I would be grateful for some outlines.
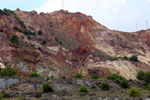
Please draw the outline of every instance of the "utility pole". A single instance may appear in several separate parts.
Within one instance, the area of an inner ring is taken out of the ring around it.
[[[64,0],[62,0],[62,10],[64,10]]]

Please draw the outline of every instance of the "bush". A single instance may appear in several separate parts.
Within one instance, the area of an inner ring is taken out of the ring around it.
[[[137,78],[139,80],[144,80],[145,74],[144,72],[140,71],[139,73],[138,71]]]
[[[93,85],[89,88],[94,89],[96,89],[96,87],[97,86]]]
[[[52,86],[50,86],[50,84],[46,82],[47,83],[43,83],[42,88],[43,86],[43,91],[46,92],[54,92],[54,88],[53,90]]]
[[[42,35],[43,34],[42,30],[39,30],[38,33],[38,35]]]
[[[0,100],[3,100],[4,97],[2,93],[0,93]]]
[[[113,80],[114,82],[118,84],[123,88],[128,88],[128,81],[123,77],[116,74],[111,74],[113,75],[109,75],[108,74],[107,79]]]
[[[88,89],[85,85],[81,85],[83,86],[80,86],[79,91],[79,93],[88,93]]]
[[[130,97],[141,97],[141,92],[135,87],[134,87],[130,89],[129,90],[128,92]]]
[[[121,87],[126,89],[127,87],[128,89],[128,81],[127,80],[123,80],[120,85]]]
[[[15,34],[13,34],[10,39],[10,42],[16,45],[20,44],[19,43],[19,37]]]
[[[100,88],[104,91],[109,91],[110,89],[110,85],[106,82],[102,82],[104,83],[100,84]]]
[[[138,57],[136,55],[132,55],[134,56],[130,57],[130,60],[133,61],[138,61]]]
[[[0,11],[1,14],[4,15],[9,16],[13,14],[14,14],[14,12],[8,9],[4,8],[4,9]]]
[[[150,82],[150,72],[146,72],[144,76],[144,80],[146,84],[149,84]]]
[[[94,79],[99,79],[99,75],[97,74],[93,74],[91,78]]]
[[[82,78],[84,77],[80,74],[78,73],[73,77],[78,78]]]
[[[3,69],[1,69],[0,74],[0,76],[5,77],[13,77],[17,76],[17,74],[16,70],[8,66],[9,67],[7,67]]]
[[[52,75],[49,77],[52,79],[55,77]]]
[[[61,45],[64,43],[56,37],[55,36],[55,41],[59,43]]]
[[[48,42],[46,40],[42,40],[42,44],[46,44]]]
[[[20,9],[18,8],[15,10],[20,11]]]
[[[38,77],[38,78],[42,76],[36,72],[32,72],[31,74],[30,72],[30,77]]]

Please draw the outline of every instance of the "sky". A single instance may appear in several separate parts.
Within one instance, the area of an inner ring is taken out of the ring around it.
[[[88,15],[92,16],[95,20],[104,25],[110,29],[114,30],[118,30],[128,32],[132,32],[148,28],[150,28],[150,0],[64,0],[64,5],[63,9],[66,10],[68,10],[70,12],[81,12],[87,15]],[[39,12],[51,12],[62,9],[62,0],[0,0],[0,9],[9,8],[7,9],[16,10],[14,9],[19,8],[22,10],[26,11],[30,11],[35,10]],[[146,24],[147,21],[147,26]]]

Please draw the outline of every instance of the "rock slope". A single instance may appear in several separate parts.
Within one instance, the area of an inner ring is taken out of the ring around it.
[[[80,73],[87,77],[94,73],[97,73],[103,77],[111,73],[117,73],[129,79],[136,79],[136,73],[141,70],[144,71],[150,71],[150,49],[149,45],[150,41],[150,30],[143,30],[138,32],[134,32],[130,33],[111,30],[97,22],[90,16],[86,16],[86,15],[79,12],[75,13],[69,13],[71,12],[61,10],[50,13],[41,13],[39,14],[35,11],[28,12],[16,10],[11,12],[10,15],[5,14],[0,10],[0,57],[0,66],[5,67],[2,65],[8,66],[12,66],[19,71],[18,72],[24,76],[27,76],[30,72],[35,71],[45,76],[50,76],[52,75],[56,77],[66,76],[71,77],[76,73]],[[139,60],[138,62],[131,61],[127,60],[117,60],[113,58],[126,56],[129,57],[133,55],[138,56]],[[15,33],[19,38],[19,44],[17,45],[10,42],[11,36]]]

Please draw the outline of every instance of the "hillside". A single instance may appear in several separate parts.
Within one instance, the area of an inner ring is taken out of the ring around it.
[[[19,10],[13,11],[6,9],[0,12],[0,66],[4,67],[7,66],[11,66],[15,68],[23,76],[27,76],[33,71],[35,71],[42,75],[47,76],[61,77],[63,76],[72,77],[77,73],[81,73],[85,78],[95,73],[99,74],[102,78],[109,74],[114,73],[120,74],[128,79],[136,79],[136,75],[138,71],[150,71],[150,49],[149,45],[150,41],[150,30],[144,30],[136,32],[128,33],[130,32],[123,32],[111,30],[97,22],[90,16],[88,16],[79,12],[75,13],[69,13],[71,12],[61,10],[50,13],[41,13],[39,14],[35,11],[28,12]],[[138,56],[139,61],[128,60],[123,58],[129,58],[134,55]],[[18,36],[16,40],[15,34]]]

